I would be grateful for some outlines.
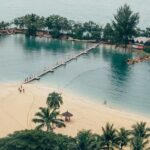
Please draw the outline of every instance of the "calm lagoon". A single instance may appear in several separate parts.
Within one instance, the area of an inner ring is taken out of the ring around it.
[[[124,51],[118,51],[109,46],[102,45],[97,48],[88,54],[83,56],[78,59],[71,62],[64,67],[57,69],[54,73],[50,73],[45,76],[38,82],[33,83],[38,84],[47,85],[56,88],[61,91],[67,90],[76,94],[82,95],[83,97],[103,103],[104,100],[107,100],[109,106],[114,108],[118,108],[126,111],[131,111],[149,116],[150,116],[150,91],[149,93],[150,85],[150,62],[145,62],[137,64],[130,66],[126,64],[126,60],[135,54],[128,53]],[[46,67],[53,65],[58,61],[62,60],[74,54],[78,53],[89,46],[88,44],[80,42],[76,42],[56,40],[50,40],[41,38],[28,38],[22,35],[14,35],[10,36],[0,37],[0,83],[13,83],[15,82],[20,83],[28,76],[37,73],[42,70]]]

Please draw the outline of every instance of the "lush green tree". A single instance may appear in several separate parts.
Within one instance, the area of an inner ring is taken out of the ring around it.
[[[150,128],[146,127],[146,123],[145,122],[141,122],[139,123],[138,123],[132,126],[133,130],[132,131],[132,135],[135,137],[140,137],[144,139],[148,139],[150,136]]]
[[[75,23],[73,27],[72,28],[72,34],[73,38],[78,39],[83,39],[83,35],[84,31],[83,24],[81,23]]]
[[[42,29],[46,28],[45,27],[45,18],[43,17],[39,17],[38,15],[34,14],[30,14],[23,16],[24,17],[15,18],[13,22],[16,27],[21,29],[26,28],[27,30],[27,34],[30,35],[36,35],[36,31]]]
[[[95,28],[91,31],[92,39],[93,40],[100,41],[102,37],[102,27],[98,25],[95,25]]]
[[[78,149],[79,150],[97,150],[101,148],[100,137],[97,135],[91,133],[91,131],[88,131],[84,130],[82,131],[81,131],[77,134],[76,141]]]
[[[132,150],[150,150],[150,147],[147,147],[148,143],[148,140],[143,141],[143,139],[139,137],[136,137],[131,140],[131,144]]]
[[[84,37],[85,39],[96,40],[100,40],[101,39],[102,31],[102,27],[101,27],[97,24],[92,21],[88,21],[90,22],[85,22],[83,25],[84,34],[83,32],[84,35],[85,33]]]
[[[65,136],[61,134],[57,134],[57,143],[59,146],[59,150],[78,150],[77,146],[76,141],[75,139],[67,136]]]
[[[113,147],[117,147],[117,136],[116,132],[117,132],[115,128],[114,129],[113,124],[111,124],[107,123],[105,127],[106,128],[102,127],[102,129],[103,133],[101,137],[101,140],[103,148],[107,150],[111,150],[115,148]]]
[[[26,35],[31,36],[35,36],[37,31],[45,27],[45,22],[44,17],[39,17],[38,15],[34,14],[29,14],[25,16],[24,15],[23,20],[24,24],[27,29],[26,34]]]
[[[103,31],[103,36],[104,40],[111,41],[113,40],[113,29],[111,24],[109,23],[107,23],[104,28]]]
[[[49,108],[55,109],[59,109],[61,107],[59,106],[63,104],[63,102],[61,94],[54,92],[53,92],[49,94],[47,98],[47,104]]]
[[[47,26],[50,32],[54,38],[58,38],[61,34],[67,34],[70,29],[71,28],[70,23],[67,18],[59,16],[60,15],[52,15],[46,18],[46,28]]]
[[[130,132],[131,131],[129,131],[124,128],[120,128],[120,130],[116,132],[119,133],[117,135],[118,137],[117,142],[120,150],[123,150],[123,147],[125,147],[129,144],[130,138],[129,139]]]
[[[22,29],[23,29],[25,25],[24,22],[24,17],[18,17],[20,18],[15,18],[13,22],[16,27]]]
[[[73,34],[73,30],[75,23],[75,21],[73,20],[68,20],[68,36],[69,34],[72,38]]]
[[[50,108],[41,108],[43,107],[39,108],[41,110],[35,114],[35,118],[33,120],[34,124],[35,123],[39,125],[35,128],[38,129],[44,129],[42,128],[46,127],[46,131],[48,132],[53,131],[54,128],[57,127],[65,127],[64,121],[63,120],[58,118],[59,112],[55,110],[51,110]]]
[[[120,44],[124,44],[125,48],[126,48],[129,41],[136,33],[136,26],[138,25],[139,21],[139,14],[137,13],[133,13],[133,12],[130,7],[131,6],[129,6],[125,4],[124,6],[119,8],[117,12],[118,13],[114,15],[114,19],[112,23],[113,24],[114,34],[115,42]]]
[[[5,138],[0,139],[0,150],[77,150],[75,142],[73,138],[64,135],[58,134],[57,134],[50,132],[49,133],[39,130],[25,130],[23,131],[19,131],[12,134]]]
[[[143,150],[147,149],[145,148],[149,142],[150,132],[150,128],[146,127],[146,123],[145,122],[141,122],[139,123],[138,123],[132,126],[133,129],[131,133],[132,133],[133,136],[131,140],[131,144],[134,150]]]
[[[57,147],[57,142],[54,134],[53,133],[49,133],[49,134],[45,132],[41,131],[33,130],[27,130],[23,131],[19,131],[14,133],[15,134],[10,135],[7,137],[3,139],[0,139],[0,150],[55,150],[58,146]]]
[[[56,134],[52,132],[48,132],[40,130],[27,130],[14,132],[13,134],[6,136],[8,137],[2,138],[0,140],[0,150],[99,150],[103,149],[108,150],[112,150],[116,148],[123,149],[123,147],[127,146],[129,139],[129,134],[130,132],[124,128],[122,128],[118,131],[115,130],[113,126],[108,123],[107,123],[105,128],[102,128],[103,133],[102,136],[100,136],[96,134],[91,133],[91,131],[87,131],[85,130],[78,132],[77,136],[74,138],[70,137],[60,134]],[[146,127],[146,123],[142,122],[140,123],[135,124],[137,125],[133,125],[133,130],[131,131],[132,135],[131,141],[131,145],[130,145],[132,150],[149,150],[150,148],[148,144],[149,144],[149,128]],[[35,118],[35,122],[41,124],[41,125],[40,129],[42,126],[48,126],[46,125],[42,125],[50,122],[44,120],[45,116],[44,113],[39,112],[41,113],[36,116],[39,119]],[[42,110],[47,109],[48,112],[50,110],[46,108],[42,108],[44,109],[39,109]],[[49,128],[53,127],[53,125],[49,125],[52,126],[47,128]],[[56,116],[55,119],[57,118]]]
[[[7,22],[1,21],[0,24],[0,29],[4,29],[8,28],[10,24]]]

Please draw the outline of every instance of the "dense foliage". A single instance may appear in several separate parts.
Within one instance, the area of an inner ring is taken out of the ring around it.
[[[7,22],[1,21],[0,24],[0,29],[4,29],[8,28],[10,24]]]
[[[132,126],[132,130],[127,130],[124,128],[116,129],[113,124],[107,123],[105,127],[102,127],[101,135],[97,134],[93,134],[90,130],[83,130],[77,133],[76,137],[69,137],[65,135],[53,133],[53,129],[57,127],[64,127],[65,125],[63,120],[59,118],[59,114],[58,110],[63,102],[60,94],[55,92],[48,94],[47,103],[47,108],[40,108],[40,111],[36,113],[33,122],[38,124],[34,130],[29,130],[19,131],[0,139],[0,150],[110,150],[117,149],[122,150],[129,147],[133,150],[145,150],[150,148],[148,146],[150,134],[150,128],[147,127],[145,122],[141,122],[136,124]]]
[[[53,92],[49,94],[47,98],[47,102],[46,102],[49,108],[55,109],[59,109],[62,104],[63,104],[63,100],[62,99],[61,94],[54,92]]]
[[[57,116],[59,116],[59,112],[53,109],[49,108],[41,108],[43,107],[39,108],[40,110],[40,112],[38,112],[35,114],[35,118],[33,120],[34,124],[35,123],[39,125],[35,128],[38,129],[42,129],[46,127],[46,129],[48,132],[53,131],[54,128],[57,127],[65,127],[64,121]]]
[[[30,14],[14,19],[14,21],[13,22],[16,27],[22,29],[26,29],[26,35],[31,36],[35,36],[37,31],[39,31],[44,30],[42,31],[48,30],[50,34],[51,34],[53,38],[59,38],[64,35],[79,39],[98,40],[100,40],[102,35],[102,27],[95,23],[91,21],[83,23],[76,23],[75,21],[69,20],[67,18],[59,16],[60,15],[50,15],[50,16],[46,18],[38,16],[35,14]]]
[[[117,43],[118,42],[120,44],[124,44],[125,46],[126,47],[129,42],[130,38],[131,40],[133,36],[136,35],[136,29],[137,25],[139,22],[139,14],[137,13],[133,13],[129,6],[125,4],[124,6],[119,8],[117,12],[118,13],[114,15],[114,19],[112,23],[112,25],[114,29],[115,33],[114,31],[114,37]]]
[[[39,108],[40,111],[35,114],[35,119],[34,117],[32,121],[36,124],[39,124],[36,127],[36,129],[41,130],[41,129],[45,129],[45,127],[47,132],[51,132],[57,127],[62,128],[60,127],[65,127],[64,119],[63,121],[59,116],[60,115],[58,110],[63,103],[63,102],[62,98],[60,94],[55,92],[53,92],[48,95],[46,105],[47,103],[47,107],[44,108],[42,107]]]
[[[106,126],[102,128],[102,135],[94,134],[90,131],[88,131],[84,130],[79,132],[76,137],[72,138],[65,135],[60,134],[56,134],[52,132],[50,132],[39,130],[27,130],[15,132],[16,133],[6,136],[8,137],[2,138],[0,140],[0,150],[105,150],[103,149],[108,150],[117,149],[122,150],[130,147],[131,150],[144,150],[149,149],[148,145],[150,134],[150,129],[146,127],[146,123],[142,122],[134,125],[131,131],[129,131],[123,128],[117,131],[112,124],[106,124]]]
[[[15,25],[17,29],[23,29],[27,36],[36,36],[38,31],[41,32],[45,32],[47,33],[54,38],[70,38],[82,40],[91,40],[98,41],[102,40],[108,42],[120,45],[122,45],[122,44],[126,47],[130,40],[132,41],[134,37],[139,36],[143,36],[150,37],[150,28],[146,28],[145,30],[141,30],[140,28],[136,28],[139,22],[139,15],[138,13],[134,13],[131,9],[126,3],[125,5],[119,8],[114,16],[112,23],[107,23],[102,29],[102,26],[92,21],[84,22],[76,22],[72,20],[69,20],[65,17],[64,17],[57,15],[51,15],[47,17],[42,17],[35,14],[28,14],[24,16],[20,17],[14,19],[13,22],[9,23],[4,22],[4,21],[0,22],[0,29],[7,29],[11,23],[12,24]]]
[[[109,41],[113,41],[114,32],[111,24],[109,23],[107,23],[103,30],[103,36],[104,40]]]
[[[16,132],[13,134],[8,136],[8,137],[1,139],[0,140],[0,150],[74,150],[74,140],[70,137],[61,135],[57,134],[59,135],[50,132],[50,133],[38,130],[25,130],[23,131]]]

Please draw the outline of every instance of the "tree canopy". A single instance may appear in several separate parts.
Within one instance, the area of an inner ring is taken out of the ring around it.
[[[0,29],[5,29],[9,27],[10,23],[2,21],[0,23]]]
[[[5,138],[0,139],[0,150],[73,150],[72,147],[74,146],[72,138],[67,136],[61,135],[58,134],[58,135],[51,132],[46,132],[38,130],[25,130],[23,131],[19,131],[12,134]]]
[[[129,147],[133,150],[145,150],[150,148],[148,147],[149,141],[149,134],[150,132],[148,127],[146,127],[146,123],[142,122],[134,125],[133,126],[132,130],[130,131],[124,128],[122,128],[118,130],[111,124],[107,123],[105,127],[102,127],[102,131],[103,131],[101,135],[95,134],[94,134],[89,130],[83,130],[79,132],[78,133],[74,138],[65,135],[59,134],[53,133],[55,132],[50,132],[39,130],[27,130],[14,132],[13,134],[9,135],[6,137],[0,139],[0,150],[99,150],[103,149],[108,150],[118,149],[120,150],[125,149],[129,149]]]
[[[129,5],[125,4],[125,5],[119,8],[117,12],[118,13],[114,15],[114,19],[112,23],[113,24],[114,34],[114,38],[116,43],[123,44],[125,45],[125,49],[126,48],[129,41],[135,34],[136,36],[136,28],[139,22],[139,14],[137,13],[133,13],[133,12],[130,7]]]

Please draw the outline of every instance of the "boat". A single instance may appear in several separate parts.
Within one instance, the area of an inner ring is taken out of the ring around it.
[[[140,50],[144,50],[144,45],[142,44],[134,44],[133,43],[132,48]]]

